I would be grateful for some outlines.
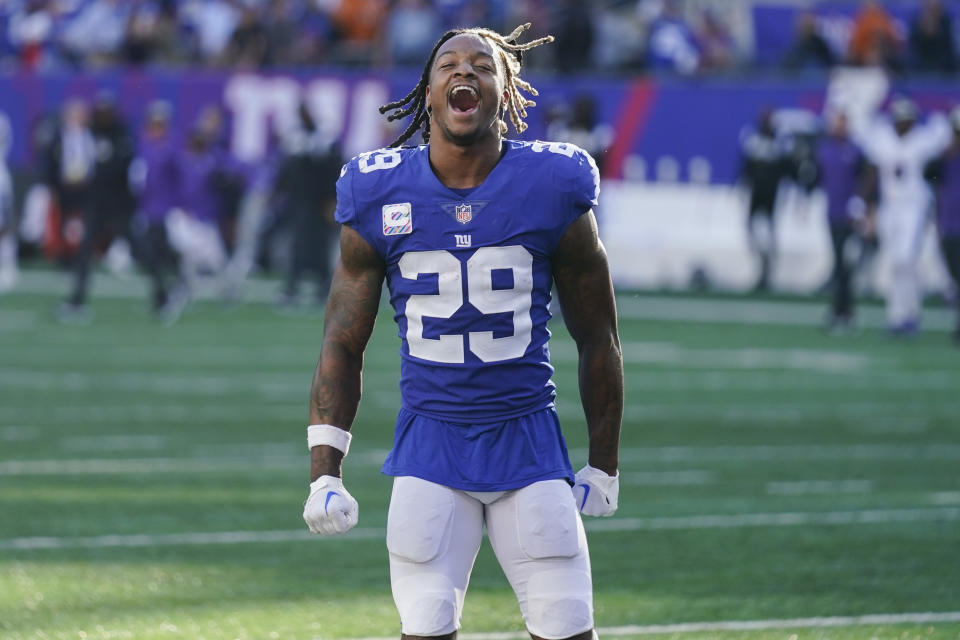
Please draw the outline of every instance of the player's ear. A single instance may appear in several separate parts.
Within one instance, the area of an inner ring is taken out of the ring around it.
[[[425,109],[428,115],[432,115],[432,107],[430,103],[430,94],[431,92],[429,84],[425,88],[425,94],[424,99]]]

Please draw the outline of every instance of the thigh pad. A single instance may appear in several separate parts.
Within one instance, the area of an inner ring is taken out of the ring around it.
[[[572,492],[568,484],[561,479],[535,483],[518,491],[516,502],[518,530],[520,547],[527,556],[533,559],[576,556],[581,550],[579,530],[581,525]]]
[[[417,563],[429,562],[441,554],[449,544],[449,536],[455,503],[452,489],[414,477],[404,476],[395,479],[388,515],[386,543],[390,553],[406,560]]]

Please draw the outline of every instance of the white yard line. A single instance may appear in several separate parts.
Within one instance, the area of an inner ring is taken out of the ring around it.
[[[627,447],[620,450],[620,461],[626,465],[646,463],[772,462],[946,460],[960,460],[960,445],[944,443],[917,445],[879,444],[834,445],[779,445],[676,447]],[[39,475],[204,472],[243,469],[283,469],[296,468],[304,463],[307,455],[282,455],[286,445],[268,443],[260,455],[112,458],[74,458],[0,461],[0,476],[28,476]],[[351,452],[350,464],[380,466],[386,457],[387,449],[368,449]],[[587,459],[587,449],[575,448],[570,450],[571,460],[575,463]],[[637,482],[642,485],[646,479],[653,483],[654,476],[636,475]],[[257,449],[254,445],[230,451],[252,453]]]
[[[921,613],[879,614],[856,616],[815,617],[805,618],[701,622],[653,625],[633,625],[614,627],[598,627],[596,631],[600,637],[630,636],[727,631],[752,631],[847,627],[856,626],[875,626],[902,624],[928,624],[960,622],[960,612],[929,612]],[[490,632],[488,633],[461,633],[457,636],[463,640],[527,640],[530,636],[525,632]],[[393,640],[394,637],[368,637],[348,640]]]
[[[635,472],[623,471],[620,475],[621,483],[626,485],[643,486],[682,486],[703,485],[716,482],[716,473],[706,470],[670,470],[668,471],[643,471]]]
[[[0,476],[92,475],[134,474],[151,473],[187,473],[300,469],[307,463],[308,457],[304,447],[303,455],[277,455],[202,457],[89,458],[26,460],[16,460],[0,461]],[[380,449],[352,452],[351,462],[355,464],[374,466],[382,465],[388,451]]]
[[[852,479],[848,480],[812,480],[767,482],[765,491],[770,495],[820,495],[866,493],[872,492],[874,487],[873,480]]]
[[[936,508],[810,512],[760,513],[642,518],[617,518],[586,521],[586,529],[592,533],[624,531],[672,531],[761,527],[871,525],[881,524],[929,522],[951,522],[960,520],[960,507],[940,507]],[[304,530],[258,531],[237,531],[201,533],[110,535],[86,537],[32,537],[0,539],[0,550],[10,550],[173,546],[215,545],[301,541],[313,540],[321,544],[324,540],[353,539],[367,540],[384,538],[385,530],[380,528],[355,528],[343,538],[325,538],[312,535]]]

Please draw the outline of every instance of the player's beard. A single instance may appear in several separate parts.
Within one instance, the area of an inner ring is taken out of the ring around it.
[[[500,131],[500,120],[498,116],[499,109],[495,108],[492,114],[487,116],[486,120],[486,124],[481,123],[471,130],[461,133],[457,133],[453,132],[443,119],[434,119],[434,123],[435,127],[446,140],[457,146],[463,147],[467,147],[475,145],[488,138],[499,139]]]

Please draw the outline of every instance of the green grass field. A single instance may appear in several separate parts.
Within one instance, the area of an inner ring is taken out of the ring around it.
[[[359,528],[341,539],[323,539],[307,534],[300,515],[307,479],[305,428],[307,392],[321,338],[320,313],[277,314],[263,301],[228,310],[212,301],[196,302],[172,328],[150,319],[139,287],[99,276],[94,296],[95,319],[90,326],[61,326],[53,318],[60,277],[28,275],[28,283],[56,283],[0,298],[0,639],[53,638],[233,639],[398,638],[399,625],[390,594],[383,534],[390,481],[379,473],[397,407],[398,344],[389,312],[382,314],[367,354],[365,391],[345,478],[361,509]],[[604,640],[644,636],[686,638],[960,638],[960,353],[945,332],[952,320],[944,310],[928,312],[930,329],[912,341],[892,341],[880,332],[880,309],[867,309],[859,335],[829,338],[815,328],[824,308],[819,302],[640,295],[619,297],[628,396],[623,433],[621,504],[615,518],[589,522],[598,627]],[[462,638],[523,638],[523,624],[511,592],[486,544],[477,562],[464,612]],[[585,431],[575,383],[575,351],[560,322],[553,324],[560,411],[576,468],[585,462]]]

